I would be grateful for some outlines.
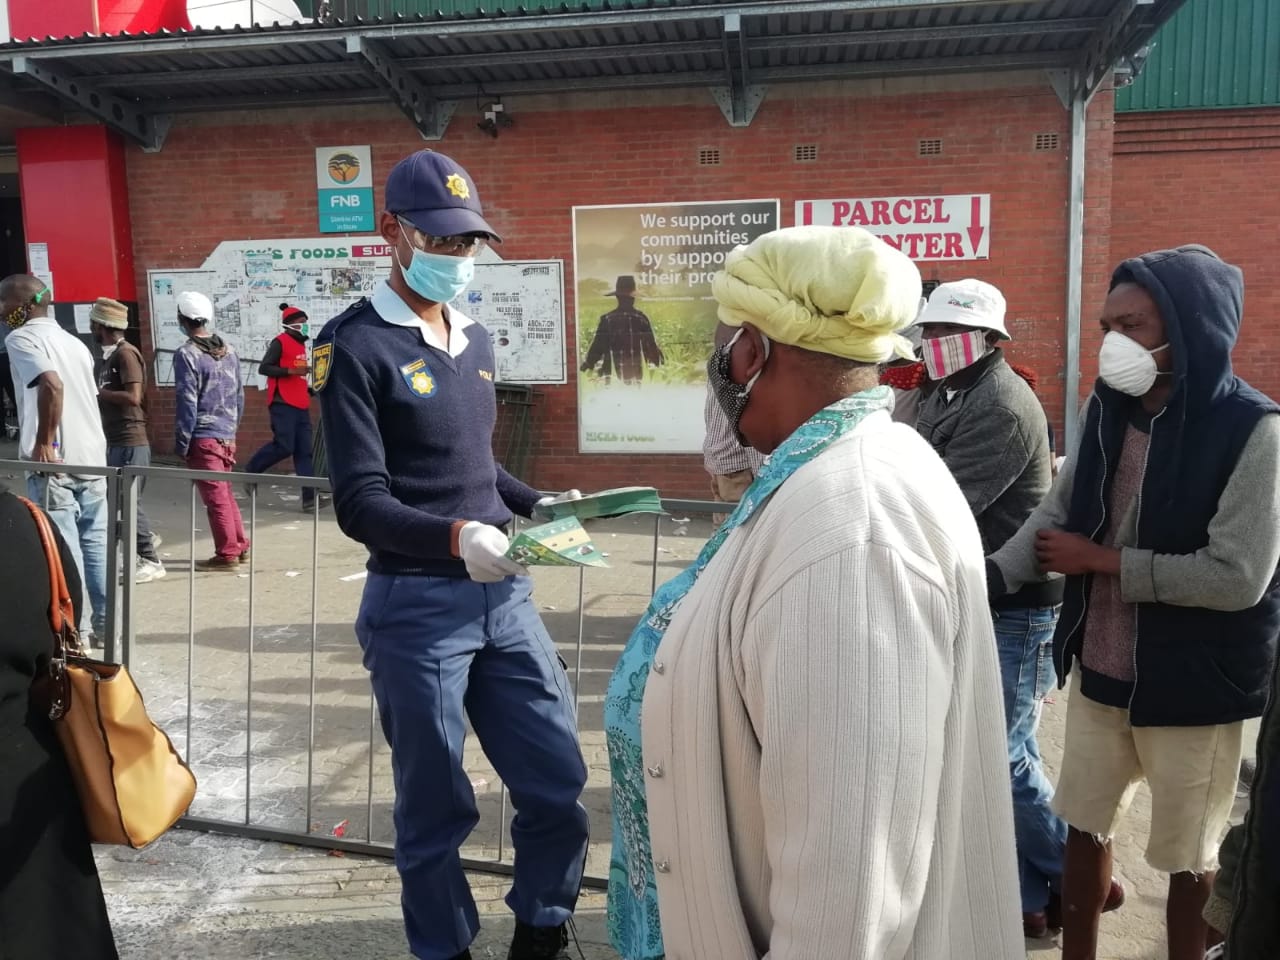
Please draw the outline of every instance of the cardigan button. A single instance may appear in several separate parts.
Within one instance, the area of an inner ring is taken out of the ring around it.
[[[670,873],[670,864],[668,860],[664,859],[655,863],[655,868],[658,873]]]
[[[665,672],[665,663],[659,660],[654,660],[651,666],[652,672],[662,676]]]
[[[650,777],[655,778],[659,778],[663,776],[663,768],[661,763],[657,763],[652,766],[648,767],[647,771]]]

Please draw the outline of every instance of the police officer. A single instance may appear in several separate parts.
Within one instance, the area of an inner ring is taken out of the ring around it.
[[[567,924],[576,903],[588,845],[588,818],[579,802],[586,780],[567,675],[530,599],[531,585],[526,569],[505,557],[512,514],[530,517],[549,501],[494,463],[491,444],[496,415],[493,351],[487,332],[449,305],[473,279],[475,256],[496,234],[484,218],[476,187],[465,170],[443,154],[422,150],[398,162],[388,177],[379,231],[393,251],[390,277],[373,294],[324,326],[313,349],[313,384],[319,395],[337,518],[343,531],[369,549],[368,575],[356,627],[392,757],[397,794],[394,813],[397,864],[403,884],[402,904],[411,952],[421,960],[465,959],[480,924],[459,857],[459,847],[479,820],[472,785],[463,768],[464,708],[488,757],[509,789],[517,812],[511,828],[516,852],[513,888],[506,899],[517,920],[509,960],[567,959]]]

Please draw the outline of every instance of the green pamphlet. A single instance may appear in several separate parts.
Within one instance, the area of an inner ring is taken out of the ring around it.
[[[607,562],[586,531],[575,517],[568,517],[524,529],[514,537],[506,554],[507,558],[526,566],[583,566],[608,567]]]
[[[574,517],[579,520],[617,517],[640,513],[660,514],[664,512],[658,491],[651,487],[634,486],[606,490],[584,496],[580,499],[557,502],[547,505],[554,518]]]

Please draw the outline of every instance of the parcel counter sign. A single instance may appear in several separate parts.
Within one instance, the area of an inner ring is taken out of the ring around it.
[[[990,194],[815,200],[797,201],[794,219],[797,225],[854,226],[865,228],[916,261],[945,261],[987,259],[989,255],[990,229]]]

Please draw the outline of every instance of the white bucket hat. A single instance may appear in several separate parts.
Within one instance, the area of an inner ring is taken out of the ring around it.
[[[1006,300],[996,286],[973,278],[956,281],[940,284],[929,297],[925,308],[917,321],[917,325],[938,324],[953,324],[996,332],[1004,340],[1011,339],[1005,325]]]

